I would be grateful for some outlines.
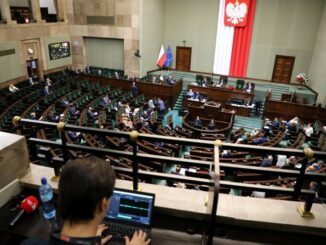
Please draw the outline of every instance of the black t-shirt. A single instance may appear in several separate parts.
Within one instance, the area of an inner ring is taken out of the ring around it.
[[[80,238],[74,237],[70,237],[58,234],[53,234],[55,235],[51,236],[50,240],[45,240],[37,238],[30,238],[25,240],[20,244],[23,245],[101,245],[101,237],[98,236],[94,237]]]

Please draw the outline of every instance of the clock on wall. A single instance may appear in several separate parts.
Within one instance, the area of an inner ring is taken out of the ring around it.
[[[32,55],[34,52],[33,48],[28,48],[27,51],[29,55]]]

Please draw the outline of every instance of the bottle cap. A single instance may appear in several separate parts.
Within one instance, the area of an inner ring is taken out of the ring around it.
[[[42,177],[41,180],[42,185],[46,185],[47,183],[47,179],[44,177]]]

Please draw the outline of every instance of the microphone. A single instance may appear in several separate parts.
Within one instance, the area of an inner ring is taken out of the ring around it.
[[[20,219],[23,214],[26,213],[28,214],[33,212],[34,211],[35,211],[38,206],[39,203],[36,197],[32,196],[27,196],[22,202],[20,206],[20,211],[15,217],[10,224],[10,226],[14,226],[16,222]]]

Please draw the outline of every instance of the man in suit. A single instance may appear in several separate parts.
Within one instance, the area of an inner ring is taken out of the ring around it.
[[[79,116],[80,114],[81,113],[77,110],[75,105],[74,104],[70,104],[69,107],[69,111],[71,115],[75,116]]]
[[[216,123],[215,125],[214,119],[211,119],[210,123],[207,125],[207,128],[210,130],[214,130],[216,127]]]
[[[158,98],[158,102],[159,116],[162,118],[164,115],[165,108],[165,104],[163,100],[160,98]]]
[[[69,102],[65,97],[64,99],[60,101],[60,105],[61,107],[66,108],[68,107],[70,103]]]
[[[100,100],[99,105],[103,107],[104,108],[106,108],[109,104],[111,101],[106,93],[106,96],[105,96]]]
[[[54,111],[52,110],[48,113],[47,118],[47,120],[50,122],[59,122],[59,118],[60,119],[58,115],[55,115]]]
[[[137,87],[135,82],[133,82],[131,88],[132,95],[133,97],[137,97],[138,95],[138,87]]]
[[[89,107],[87,113],[88,120],[89,119],[94,121],[97,120],[98,116],[98,113],[92,110],[94,109],[91,107]]]
[[[202,122],[200,118],[199,117],[198,115],[195,120],[193,122],[193,126],[199,128],[203,127],[202,126]]]

